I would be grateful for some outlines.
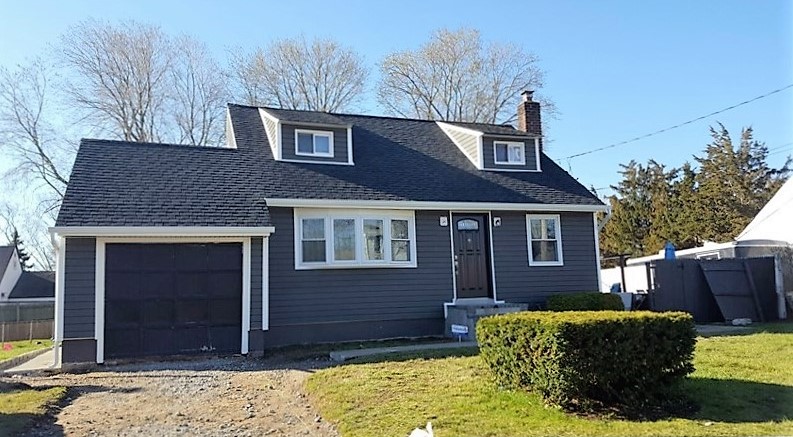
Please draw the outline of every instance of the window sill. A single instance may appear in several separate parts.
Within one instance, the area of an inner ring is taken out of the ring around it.
[[[529,264],[530,267],[543,267],[550,266],[555,267],[564,266],[563,262],[559,261],[551,262],[544,262],[540,261],[534,262],[530,261]]]
[[[295,155],[298,156],[306,157],[323,158],[334,158],[334,155],[331,153],[312,153],[296,152]]]
[[[381,268],[379,269],[406,268],[417,268],[417,263],[382,263],[360,264],[355,264],[349,263],[351,264],[300,264],[295,266],[295,270],[324,270],[353,269],[374,269]]]

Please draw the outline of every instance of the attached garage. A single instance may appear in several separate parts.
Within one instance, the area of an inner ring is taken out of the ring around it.
[[[109,243],[105,244],[104,337],[104,356],[111,359],[150,356],[209,353],[241,353],[243,299],[243,243]]]

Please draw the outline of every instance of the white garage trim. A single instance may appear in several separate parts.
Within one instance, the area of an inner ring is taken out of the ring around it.
[[[242,274],[243,278],[242,285],[242,312],[241,343],[241,354],[247,354],[249,350],[250,311],[251,285],[251,239],[247,238],[242,243],[242,257],[243,269]]]
[[[241,354],[247,354],[249,346],[250,312],[251,280],[251,237],[245,237],[112,237],[102,238],[98,237],[96,241],[95,290],[95,329],[96,351],[96,362],[100,364],[104,363],[105,299],[105,282],[106,244],[121,243],[134,243],[145,244],[170,243],[174,244],[183,243],[242,243],[242,305]]]
[[[271,226],[261,227],[199,227],[195,226],[183,227],[154,226],[150,227],[120,226],[68,226],[64,227],[49,227],[50,234],[56,234],[62,237],[147,237],[151,238],[194,237],[212,238],[219,237],[237,237],[266,236],[274,232],[275,228]]]
[[[66,238],[57,237],[52,239],[56,247],[56,266],[55,289],[55,302],[54,315],[55,319],[54,334],[54,357],[53,366],[57,368],[61,366],[61,347],[64,335],[64,302],[65,268]]]
[[[269,237],[265,236],[262,240],[262,330],[269,330]]]

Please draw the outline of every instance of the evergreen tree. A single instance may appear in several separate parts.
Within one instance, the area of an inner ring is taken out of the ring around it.
[[[695,158],[700,167],[695,178],[698,189],[694,209],[700,225],[697,233],[700,239],[719,242],[731,241],[736,237],[783,184],[789,172],[789,161],[780,169],[771,168],[766,161],[768,150],[765,144],[754,140],[752,128],[743,129],[739,145],[735,147],[727,129],[719,123],[719,129],[711,128],[712,142],[706,146],[704,156]]]
[[[627,164],[621,164],[622,179],[616,186],[612,186],[616,193],[608,198],[612,211],[612,217],[604,228],[601,237],[601,248],[607,256],[613,256],[621,254],[629,254],[633,256],[639,256],[645,252],[646,239],[650,232],[652,203],[650,193],[652,189],[650,170],[633,160]]]
[[[31,260],[30,262],[31,257],[24,246],[24,242],[20,237],[18,232],[15,227],[12,231],[11,239],[11,243],[16,249],[16,250],[20,265],[23,271],[31,269],[32,267]]]
[[[600,234],[600,247],[606,257],[627,253],[633,257],[658,253],[669,240],[679,249],[698,247],[706,240],[720,242],[733,240],[776,192],[788,176],[790,160],[780,169],[771,168],[766,162],[768,153],[766,146],[754,140],[752,128],[743,129],[739,146],[735,148],[726,129],[721,124],[719,130],[711,128],[712,142],[704,149],[705,157],[694,157],[700,168],[696,172],[688,162],[680,168],[668,169],[652,159],[644,166],[633,161],[621,166],[622,180],[613,188],[616,194],[608,198],[612,211],[612,217]]]
[[[697,202],[698,189],[696,185],[696,173],[689,162],[685,162],[681,168],[677,170],[677,175],[671,186],[673,202],[672,206],[674,218],[674,225],[676,232],[675,236],[670,239],[677,249],[686,249],[700,246],[703,242],[699,236],[699,230],[701,226],[701,221],[697,214],[696,206]]]

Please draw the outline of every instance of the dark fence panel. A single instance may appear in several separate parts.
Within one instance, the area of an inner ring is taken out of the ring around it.
[[[27,302],[23,303],[17,302],[4,302],[0,304],[0,322],[17,322],[43,320],[54,320],[54,302]]]
[[[723,321],[724,318],[708,285],[698,260],[692,259],[679,259],[675,260],[660,260],[655,262],[655,286],[651,293],[651,306],[654,311],[685,311],[691,313],[696,321],[701,323]]]

